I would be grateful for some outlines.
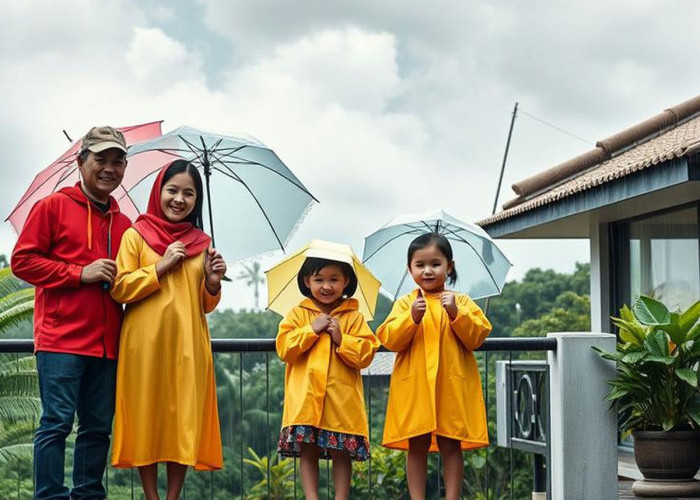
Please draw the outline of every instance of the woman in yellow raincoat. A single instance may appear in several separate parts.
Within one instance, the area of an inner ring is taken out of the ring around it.
[[[407,450],[407,476],[410,495],[413,500],[425,498],[428,453],[439,451],[443,462],[447,500],[460,499],[463,470],[462,450],[488,446],[487,424],[479,371],[472,351],[480,346],[491,330],[491,324],[477,305],[466,295],[445,290],[445,282],[452,284],[457,280],[450,242],[442,234],[430,233],[418,237],[410,244],[408,252],[408,270],[419,288],[396,301],[390,314],[377,331],[380,341],[389,349],[398,353],[391,378],[383,441],[385,447]]]
[[[179,498],[188,465],[200,470],[220,469],[223,463],[212,352],[205,313],[212,311],[220,300],[221,281],[227,267],[221,255],[210,247],[211,239],[201,229],[202,201],[203,197],[202,182],[196,167],[183,160],[177,160],[161,170],[152,189],[147,210],[123,236],[116,262],[119,270],[110,293],[114,299],[127,305],[121,334],[117,376],[116,407],[112,448],[112,466],[119,468],[138,467],[146,500],[158,500],[157,463],[167,463],[167,499]]]
[[[369,458],[368,426],[360,370],[370,364],[379,343],[358,309],[358,300],[349,297],[353,295],[357,286],[357,279],[351,266],[347,263],[317,258],[307,258],[298,275],[298,288],[307,298],[292,310],[280,324],[276,344],[278,354],[286,364],[283,420],[278,447],[280,455],[288,457],[301,457],[302,487],[307,500],[318,499],[318,459],[331,457],[333,464],[333,477],[336,499],[346,499],[350,496],[351,460],[363,461]]]

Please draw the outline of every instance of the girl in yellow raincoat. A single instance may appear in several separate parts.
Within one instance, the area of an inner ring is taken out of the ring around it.
[[[451,245],[446,237],[437,233],[427,233],[415,239],[408,248],[408,270],[419,288],[396,301],[390,314],[377,331],[380,341],[389,349],[398,353],[391,378],[383,441],[385,447],[407,450],[407,478],[411,500],[425,499],[428,452],[439,452],[443,461],[446,496],[447,500],[460,499],[463,471],[462,450],[488,446],[487,423],[479,373],[472,351],[480,346],[491,330],[491,324],[477,305],[467,295],[445,290],[445,283],[454,284],[457,278]]]
[[[286,364],[283,420],[278,447],[279,454],[286,457],[301,457],[301,474],[302,486],[306,499],[318,500],[319,459],[331,457],[333,463],[333,477],[336,499],[348,499],[351,475],[351,459],[362,461],[369,458],[368,426],[360,370],[370,364],[379,343],[358,309],[358,301],[351,297],[357,288],[357,279],[351,265],[341,262],[316,258],[307,258],[298,275],[298,288],[307,298],[294,308],[280,324],[275,346],[280,357]]]

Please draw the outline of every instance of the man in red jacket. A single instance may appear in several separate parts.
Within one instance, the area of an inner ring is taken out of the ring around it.
[[[36,287],[34,329],[42,414],[34,442],[35,499],[105,499],[102,478],[106,465],[114,408],[116,361],[123,308],[110,298],[109,288],[116,275],[115,257],[122,235],[132,222],[119,211],[118,203],[109,195],[120,185],[126,166],[126,143],[122,133],[110,127],[94,127],[84,137],[77,161],[82,180],[74,186],[64,188],[36,203],[29,215],[12,254],[11,266],[14,274]],[[73,461],[73,488],[70,492],[64,483],[65,441],[71,430],[76,412],[78,417],[78,428]]]

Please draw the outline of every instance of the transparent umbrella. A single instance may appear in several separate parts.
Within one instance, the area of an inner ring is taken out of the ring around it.
[[[478,226],[460,220],[438,209],[428,212],[398,216],[377,231],[366,237],[363,256],[363,262],[382,283],[382,287],[394,298],[409,292],[416,287],[407,271],[407,251],[411,241],[422,234],[432,232],[443,234],[451,243],[454,259],[458,272],[458,279],[452,289],[468,294],[473,300],[501,294],[508,271],[512,265],[496,244],[483,229]]]
[[[205,186],[204,215],[204,229],[211,235],[215,245],[229,262],[284,248],[303,217],[316,199],[272,150],[253,137],[226,136],[186,127],[181,127],[167,133],[156,139],[139,143],[129,148],[128,158],[138,158],[141,164],[144,158],[153,168],[148,174],[123,180],[127,193],[142,210],[146,208],[149,192],[156,175],[162,166],[178,158],[192,162],[201,172]]]

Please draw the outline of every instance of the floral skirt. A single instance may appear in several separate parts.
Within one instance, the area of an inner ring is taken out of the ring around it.
[[[278,453],[284,457],[300,457],[301,443],[314,444],[322,449],[320,457],[325,459],[330,458],[329,449],[341,450],[347,452],[352,460],[359,461],[366,461],[370,455],[368,439],[364,436],[330,431],[306,425],[292,425],[281,429],[278,445]]]

